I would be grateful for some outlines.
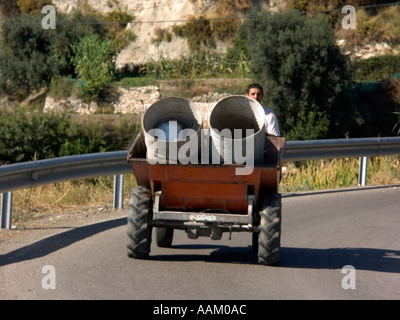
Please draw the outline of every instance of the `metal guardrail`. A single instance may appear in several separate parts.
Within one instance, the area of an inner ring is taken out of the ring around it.
[[[0,193],[7,191],[65,181],[77,179],[104,176],[127,173],[132,173],[132,168],[127,162],[127,151],[117,151],[113,152],[106,152],[54,158],[0,166]]]
[[[18,189],[77,179],[104,176],[114,175],[114,208],[122,208],[122,192],[123,174],[132,172],[132,168],[127,162],[127,151],[116,151],[55,158],[0,166],[0,174],[1,212],[0,227],[10,228],[12,201],[11,191]],[[366,157],[373,156],[395,155],[400,154],[400,137],[385,137],[379,138],[338,139],[295,141],[286,141],[282,161],[296,161],[327,158],[360,157],[360,166],[359,183],[365,186],[366,164]]]
[[[343,158],[392,155],[400,154],[400,137],[380,137],[376,138],[364,138],[342,139],[311,140],[299,141],[289,141],[285,144],[285,148],[283,156],[283,161],[295,161],[316,159]]]
[[[88,154],[64,157],[13,164],[10,165],[0,166],[0,191],[1,195],[0,210],[0,228],[11,229],[12,195],[12,191],[18,189],[77,179],[114,175],[114,208],[118,209],[122,208],[122,188],[123,178],[122,174],[127,173],[132,173],[132,168],[127,162],[127,151],[119,151],[115,152],[111,152]]]

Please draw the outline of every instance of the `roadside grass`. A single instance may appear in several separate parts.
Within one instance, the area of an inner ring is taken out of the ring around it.
[[[82,208],[94,207],[101,208],[112,208],[113,202],[113,188],[114,176],[70,181],[14,191],[13,196],[13,221],[24,222],[41,218],[54,213],[71,212],[78,211]],[[281,193],[352,187],[358,186],[359,158],[346,158],[344,159],[320,160],[303,161],[295,163],[291,162],[283,163],[282,178],[279,189]],[[367,185],[387,185],[400,183],[400,156],[388,156],[384,157],[368,157],[367,178]],[[124,178],[123,207],[127,209],[131,188],[137,184],[133,174],[126,174]]]
[[[304,161],[295,163],[282,163],[282,179],[280,185],[280,192],[292,192],[327,189],[334,189],[358,186],[359,164],[359,158],[346,158],[342,159],[336,159],[324,160],[326,159]],[[400,183],[399,156],[387,156],[385,157],[369,157],[367,163],[367,185],[387,185]]]
[[[56,213],[71,212],[90,207],[99,208],[100,210],[113,208],[113,194],[114,176],[106,176],[97,178],[83,179],[63,182],[13,191],[13,221],[22,222],[43,218],[48,215]],[[128,205],[130,191],[136,184],[136,180],[133,174],[124,175],[123,205],[126,209]]]

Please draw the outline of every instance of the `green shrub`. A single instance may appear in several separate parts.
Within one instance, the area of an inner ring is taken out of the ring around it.
[[[123,11],[119,10],[115,10],[110,12],[105,15],[99,15],[98,20],[106,22],[104,26],[106,32],[105,37],[113,41],[117,49],[120,50],[129,44],[129,42],[134,40],[136,37],[136,35],[128,29],[126,27],[128,23],[134,20],[134,17]]]
[[[75,70],[75,66],[72,61],[73,54],[72,45],[78,43],[81,39],[90,34],[96,34],[105,39],[107,32],[106,25],[101,23],[95,15],[84,15],[78,11],[70,14],[57,14],[57,27],[53,43],[53,53],[60,65],[59,75],[73,77],[78,74]]]
[[[140,126],[139,124],[133,123],[129,120],[123,118],[113,129],[112,131],[108,133],[105,137],[107,144],[108,150],[124,150],[128,149],[139,132]]]
[[[310,111],[304,119],[299,120],[294,128],[286,135],[286,139],[291,140],[304,140],[305,138],[308,140],[313,140],[322,139],[326,138],[329,131],[329,121],[326,114],[321,112],[315,113],[317,112]]]
[[[45,113],[37,111],[29,112],[22,108],[18,107],[10,111],[0,109],[0,164],[29,161],[36,159],[43,159],[57,156],[61,144],[65,141],[70,124],[70,120],[69,116],[62,114]]]
[[[111,40],[101,40],[99,36],[92,34],[86,36],[78,43],[72,44],[73,54],[72,61],[75,66],[78,77],[82,80],[86,82],[82,88],[84,93],[90,97],[97,98],[101,95],[106,87],[115,77],[115,69],[114,56],[116,53],[116,49]]]
[[[67,134],[66,140],[61,145],[59,151],[59,156],[63,156],[84,154],[96,152],[103,152],[107,150],[107,143],[103,136],[103,130],[101,122],[90,121],[82,125],[80,123],[74,122],[72,123]]]
[[[98,119],[91,119],[82,123],[81,121],[73,121],[68,131],[66,140],[60,147],[59,156],[64,156],[99,152],[123,150],[128,148],[133,140],[136,136],[139,130],[139,126],[135,123],[131,124],[128,120],[123,119],[117,124],[113,126],[106,125],[106,123]]]
[[[374,57],[367,59],[358,60],[357,65],[357,72],[355,78],[360,81],[364,81],[379,80],[383,79],[400,72],[400,55],[383,55],[381,56]]]
[[[127,149],[137,134],[139,129],[138,125],[123,119],[116,125],[106,125],[100,120],[89,119],[83,122],[69,114],[59,113],[44,113],[40,111],[28,111],[21,107],[16,107],[10,110],[0,109],[0,165],[63,156],[109,151],[115,151]]]

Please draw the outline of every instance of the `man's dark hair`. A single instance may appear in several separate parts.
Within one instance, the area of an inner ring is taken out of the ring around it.
[[[260,90],[263,95],[263,90],[262,86],[256,83],[252,83],[254,84],[250,84],[247,89],[247,94],[249,93],[250,89],[251,89],[255,88]]]

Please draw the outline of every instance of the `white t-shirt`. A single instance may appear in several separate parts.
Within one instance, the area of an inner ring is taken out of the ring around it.
[[[270,109],[264,106],[262,106],[265,112],[265,132],[271,135],[278,136],[280,136],[280,134],[278,122],[277,118],[273,110]]]

